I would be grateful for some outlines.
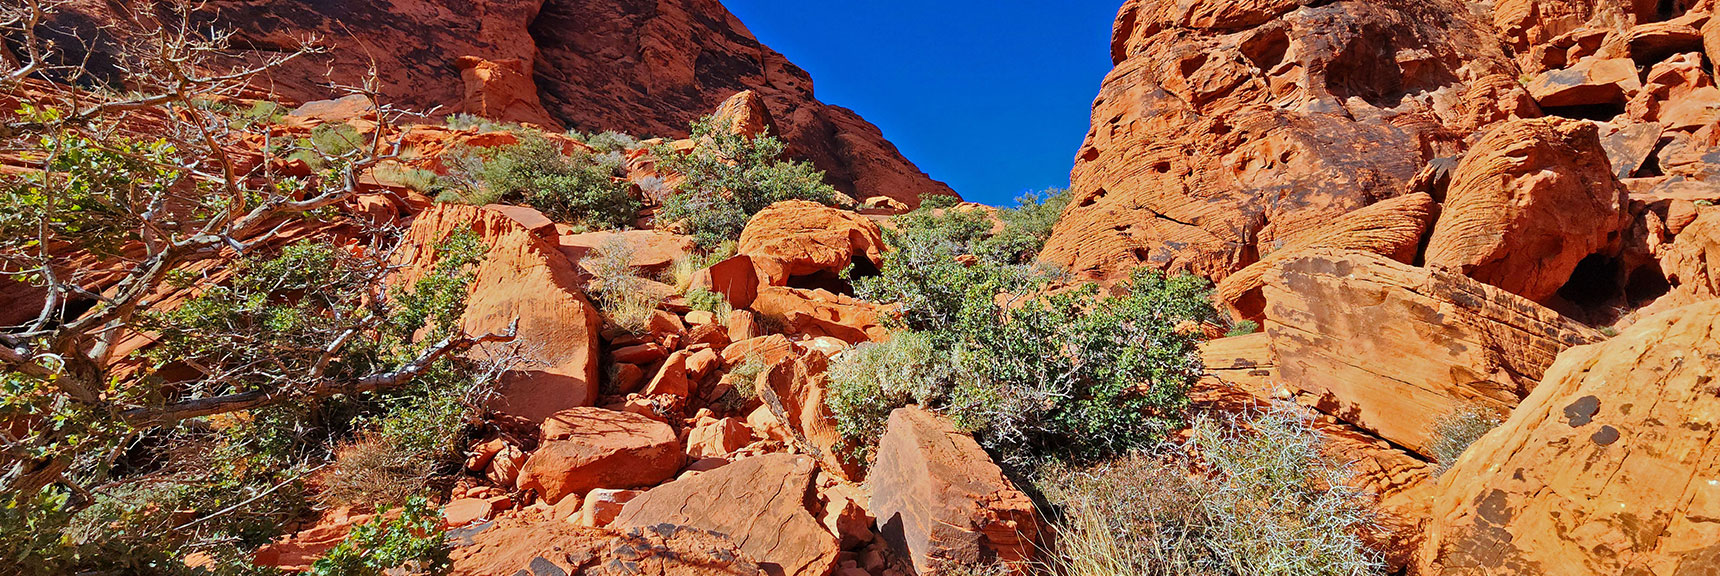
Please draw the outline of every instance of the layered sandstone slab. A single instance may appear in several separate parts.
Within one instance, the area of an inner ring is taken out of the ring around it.
[[[1470,574],[1571,576],[1595,574],[1710,574],[1720,562],[1720,502],[1720,398],[1713,378],[1720,373],[1720,302],[1708,302],[1671,311],[1637,323],[1609,342],[1567,350],[1547,373],[1544,380],[1503,425],[1476,442],[1441,479],[1420,562],[1423,574]]]
[[[1598,333],[1528,300],[1453,273],[1409,266],[1377,255],[1357,252],[1318,251],[1282,262],[1265,277],[1266,321],[1273,357],[1283,383],[1316,398],[1320,409],[1394,443],[1426,455],[1431,422],[1466,403],[1482,404],[1506,413],[1530,392],[1561,350],[1601,339]]]
[[[582,407],[559,412],[544,422],[541,429],[543,443],[527,460],[518,478],[518,489],[536,491],[546,502],[553,504],[571,495],[581,495],[598,488],[619,489],[648,487],[673,477],[685,463],[685,453],[675,431],[666,424],[641,415],[592,407]]]
[[[883,243],[881,230],[876,222],[852,212],[840,210],[809,201],[797,200],[776,203],[754,215],[743,230],[736,249],[738,254],[750,257],[762,283],[772,286],[784,286],[797,277],[816,276],[833,279],[851,265],[868,267],[874,271],[882,264]]]

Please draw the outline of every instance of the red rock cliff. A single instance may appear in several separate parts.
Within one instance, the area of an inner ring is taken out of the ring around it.
[[[615,130],[641,136],[686,137],[690,121],[710,112],[734,93],[750,89],[762,96],[794,153],[815,163],[838,189],[858,198],[886,196],[917,206],[920,194],[955,194],[948,186],[927,176],[885,139],[880,130],[850,110],[817,101],[809,74],[757,39],[717,0],[380,0],[357,2],[329,0],[210,0],[200,15],[236,32],[234,45],[257,58],[289,51],[311,33],[335,47],[329,54],[294,61],[276,70],[262,87],[285,99],[308,101],[330,97],[329,82],[356,84],[374,60],[388,101],[407,108],[459,112],[468,100],[459,62],[463,56],[495,62],[518,61],[534,79],[542,104],[556,123],[586,131]],[[99,26],[124,17],[107,0],[74,0],[59,17],[59,26],[92,38]],[[100,48],[95,63],[111,62],[111,48]]]

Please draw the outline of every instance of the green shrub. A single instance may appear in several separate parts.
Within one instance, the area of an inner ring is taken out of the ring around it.
[[[380,514],[368,522],[355,526],[341,543],[312,565],[312,576],[382,576],[396,569],[404,569],[407,573],[428,574],[444,574],[450,565],[449,548],[445,540],[440,512],[422,497],[408,500],[397,517],[390,519]]]
[[[1250,320],[1242,320],[1235,323],[1227,332],[1225,336],[1230,337],[1242,336],[1257,333],[1261,328],[1258,322]]]
[[[1061,189],[1051,189],[1041,192],[1024,194],[1016,199],[1016,207],[999,210],[997,215],[1004,225],[1001,230],[978,243],[973,251],[980,256],[1007,263],[1027,263],[1033,260],[1049,238],[1053,227],[1070,200],[1069,191]]]
[[[832,363],[828,373],[830,382],[827,403],[835,417],[838,431],[856,450],[854,455],[862,462],[869,461],[872,449],[882,436],[890,411],[909,404],[933,406],[942,402],[956,371],[947,352],[939,348],[929,334],[899,330],[883,343],[863,343],[845,352]]]
[[[798,199],[833,205],[839,194],[823,180],[824,174],[805,162],[782,160],[787,145],[769,135],[750,138],[730,132],[707,117],[693,122],[691,138],[698,144],[685,156],[662,146],[653,152],[659,159],[659,169],[683,176],[676,192],[668,197],[658,217],[664,222],[674,222],[704,247],[711,248],[738,237],[752,215],[777,202]]]
[[[696,310],[702,310],[712,312],[720,321],[726,319],[732,309],[726,297],[721,293],[695,288],[687,292],[685,296],[688,306]]]
[[[499,123],[483,117],[464,113],[457,113],[447,116],[444,121],[445,125],[450,129],[459,130],[475,129],[479,132],[493,132],[517,129],[517,125]]]
[[[1468,447],[1502,423],[1500,416],[1493,408],[1480,404],[1466,403],[1437,418],[1431,425],[1431,438],[1428,448],[1429,455],[1433,457],[1440,474],[1450,468]]]
[[[554,220],[599,229],[624,228],[633,221],[642,205],[632,194],[632,185],[622,178],[625,174],[624,160],[612,155],[576,153],[572,156],[564,155],[558,145],[538,135],[526,134],[518,144],[467,153],[452,166],[464,182],[464,189],[446,193],[438,199],[473,204],[501,202],[517,202],[530,205]]]
[[[569,135],[601,152],[624,152],[639,148],[640,144],[639,140],[630,135],[613,131],[607,131],[587,135],[574,131],[570,131]]]
[[[1197,419],[1189,445],[1152,454],[1139,453],[1084,470],[1050,468],[1042,477],[1042,489],[1059,510],[1056,569],[1069,576],[1112,576],[1118,574],[1253,576],[1267,574],[1359,576],[1384,573],[1382,557],[1365,544],[1363,537],[1378,527],[1371,497],[1347,486],[1352,477],[1347,465],[1323,453],[1320,437],[1302,413],[1291,407],[1279,407],[1254,416]]]

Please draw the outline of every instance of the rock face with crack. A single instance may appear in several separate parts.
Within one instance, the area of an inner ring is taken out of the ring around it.
[[[1599,333],[1530,301],[1453,273],[1414,267],[1369,253],[1322,250],[1279,263],[1265,278],[1266,323],[1273,358],[1283,383],[1313,397],[1320,409],[1394,443],[1423,453],[1430,440],[1430,422],[1464,404],[1482,404],[1506,413],[1533,389],[1542,374],[1565,348],[1600,340]]]
[[[1671,311],[1637,323],[1610,341],[1568,350],[1547,373],[1545,379],[1504,424],[1475,443],[1439,481],[1433,516],[1422,550],[1422,574],[1575,575],[1596,574],[1709,574],[1720,562],[1720,433],[1720,391],[1714,379],[1720,372],[1720,302],[1708,302]]]

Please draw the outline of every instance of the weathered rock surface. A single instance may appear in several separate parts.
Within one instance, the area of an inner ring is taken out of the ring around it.
[[[674,430],[665,424],[640,415],[591,407],[582,407],[559,412],[542,424],[542,445],[529,456],[519,476],[518,489],[535,490],[547,503],[554,504],[569,495],[582,494],[598,488],[618,489],[648,487],[673,477],[685,463],[684,452]]]
[[[808,503],[816,501],[814,483],[818,468],[812,458],[803,455],[773,454],[742,459],[716,469],[656,487],[626,504],[612,526],[622,530],[647,529],[664,524],[694,528],[729,535],[745,553],[757,559],[764,571],[775,576],[823,576],[832,570],[838,549],[836,537],[824,529]]]
[[[801,282],[835,281],[842,271],[852,265],[862,268],[861,272],[874,271],[882,264],[883,243],[879,226],[876,222],[852,212],[839,210],[813,202],[796,200],[776,203],[755,215],[747,224],[739,240],[737,253],[751,258],[762,283],[772,286],[787,286],[804,276]]]
[[[1190,2],[1163,0],[1130,0],[1120,11],[1111,42],[1115,68],[1107,77],[1092,110],[1092,126],[1072,171],[1072,198],[1040,258],[1091,276],[1117,275],[1139,265],[1168,270],[1188,270],[1215,281],[1250,264],[1285,239],[1335,221],[1341,215],[1400,194],[1429,160],[1460,153],[1463,139],[1452,127],[1468,128],[1472,121],[1535,111],[1500,85],[1469,98],[1469,83],[1496,75],[1517,77],[1490,27],[1460,2],[1444,0]]]
[[[914,406],[895,410],[889,418],[887,430],[878,447],[869,482],[872,487],[871,509],[886,540],[900,553],[911,557],[915,568],[922,574],[935,574],[950,566],[1004,563],[1020,574],[1035,554],[1040,525],[1033,503],[1010,482],[971,436],[957,431],[947,420]]]
[[[557,520],[506,519],[454,544],[451,554],[452,564],[450,573],[456,576],[505,576],[523,574],[534,576],[571,575],[590,576],[766,576],[765,572],[725,536],[683,527],[652,527],[616,532],[580,526]]]
[[[1628,218],[1628,194],[1611,172],[1610,164],[1592,123],[1549,118],[1520,120],[1502,124],[1484,136],[1466,156],[1454,172],[1441,215],[1429,239],[1425,257],[1426,266],[1455,271],[1538,302],[1549,302],[1568,281],[1581,260],[1593,254],[1615,253]]]
[[[1266,327],[1281,382],[1315,398],[1320,409],[1401,446],[1426,454],[1432,421],[1467,402],[1507,411],[1525,397],[1563,349],[1599,340],[1600,334],[1523,298],[1449,272],[1413,267],[1368,253],[1315,250],[1305,256],[1284,261],[1265,277]]]
[[[1707,298],[1720,298],[1720,208],[1709,206],[1698,208],[1694,218],[1680,229],[1675,239],[1661,254],[1659,263],[1673,288],[1684,290],[1695,296]]]
[[[1720,303],[1709,302],[1661,314],[1634,325],[1610,341],[1565,351],[1538,387],[1503,425],[1476,442],[1441,479],[1420,563],[1424,574],[1570,575],[1605,574],[1704,574],[1720,565],[1720,453],[1720,394],[1716,393],[1714,376],[1720,373]]]
[[[885,340],[888,334],[879,313],[880,307],[876,304],[841,294],[835,294],[822,289],[812,290],[772,286],[760,289],[757,297],[752,304],[752,310],[776,323],[785,332],[817,337],[826,336],[852,343]]]
[[[311,102],[331,97],[327,84],[359,85],[374,59],[383,96],[390,103],[418,110],[461,110],[466,96],[458,60],[469,56],[493,62],[512,60],[532,64],[526,68],[550,117],[566,126],[588,131],[615,130],[642,136],[686,137],[691,121],[707,114],[737,92],[754,90],[775,119],[796,155],[812,160],[838,189],[855,197],[886,196],[916,207],[922,194],[955,195],[949,187],[928,177],[886,140],[879,129],[847,109],[818,102],[809,74],[760,42],[717,0],[473,0],[396,0],[362,3],[308,3],[289,0],[228,0],[204,6],[206,18],[238,32],[233,44],[254,60],[293,50],[304,33],[318,33],[335,47],[326,54],[294,60],[264,76],[265,88],[284,98]],[[93,37],[101,32],[96,26],[120,20],[108,2],[77,0],[57,22]],[[98,41],[94,64],[120,80],[113,43]]]
[[[1383,255],[1404,263],[1413,263],[1422,238],[1434,218],[1437,207],[1430,195],[1415,193],[1384,201],[1341,216],[1330,224],[1290,238],[1286,243],[1257,262],[1225,278],[1216,286],[1215,299],[1229,305],[1238,317],[1258,321],[1263,310],[1264,300],[1259,291],[1265,274],[1278,262],[1315,249],[1336,249],[1362,251]]]
[[[584,296],[578,271],[562,254],[510,218],[494,210],[461,205],[441,204],[416,215],[392,261],[402,267],[395,282],[408,285],[434,268],[434,246],[459,230],[472,230],[489,248],[485,261],[476,269],[461,325],[470,334],[503,333],[518,320],[517,342],[535,363],[507,374],[493,406],[502,411],[538,421],[567,408],[592,405],[597,399],[600,315]]]
[[[829,387],[827,355],[815,350],[809,350],[799,356],[774,364],[758,376],[754,388],[764,405],[781,421],[787,424],[796,441],[808,453],[816,457],[826,472],[849,481],[858,481],[862,473],[860,467],[850,456],[851,448],[837,430],[834,414],[826,403]]]

